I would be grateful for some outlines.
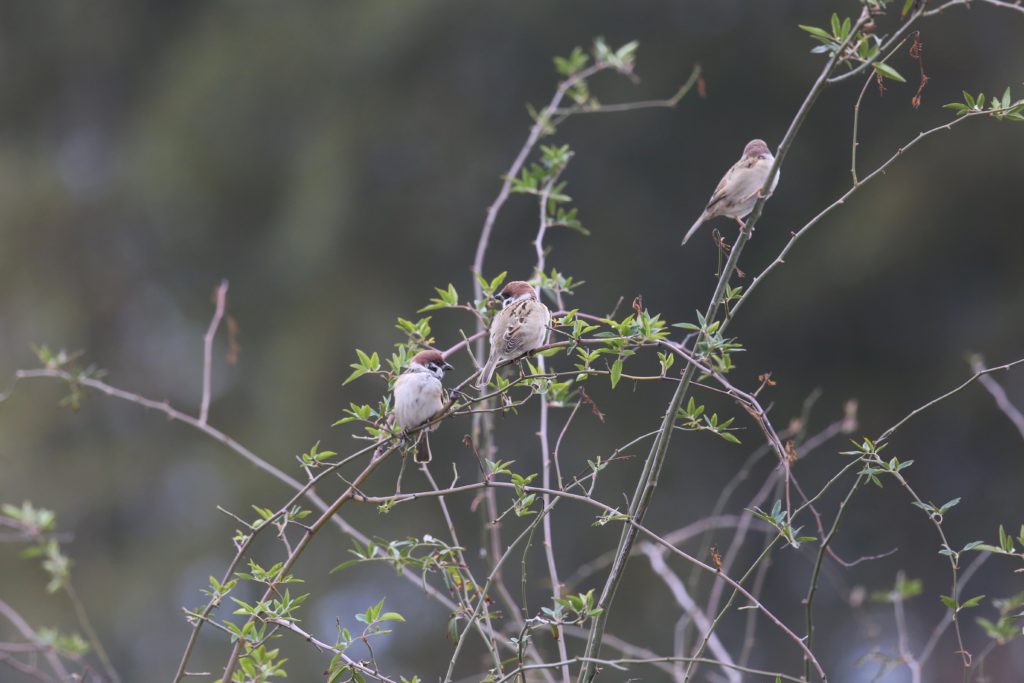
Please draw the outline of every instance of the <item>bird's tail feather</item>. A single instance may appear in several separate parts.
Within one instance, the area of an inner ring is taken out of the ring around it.
[[[417,443],[414,455],[414,461],[419,464],[429,463],[432,459],[432,455],[429,443],[429,436],[425,430],[423,433],[422,444]]]
[[[497,354],[493,354],[488,360],[481,372],[480,377],[476,385],[478,389],[484,389],[490,381],[494,373],[497,364],[498,358]]]
[[[706,214],[702,213],[698,219],[691,227],[685,235],[683,239],[681,244],[685,245],[686,243],[703,223],[707,218]]]

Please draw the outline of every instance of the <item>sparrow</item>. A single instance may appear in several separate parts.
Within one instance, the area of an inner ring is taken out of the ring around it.
[[[406,431],[419,427],[440,414],[444,406],[444,390],[441,381],[446,370],[451,370],[452,366],[445,361],[441,352],[436,350],[425,350],[416,354],[396,381],[394,389],[394,407],[395,425]],[[416,451],[415,460],[422,463],[430,461],[430,452],[429,448]]]
[[[503,307],[493,319],[490,328],[490,356],[481,373],[476,387],[483,389],[490,381],[498,364],[521,356],[540,347],[545,343],[550,323],[551,315],[549,309],[540,301],[535,287],[524,281],[512,281],[507,284],[498,295]]]
[[[735,219],[742,229],[744,225],[742,219],[751,213],[774,161],[774,157],[765,142],[759,139],[754,139],[747,144],[740,159],[725,174],[716,188],[702,214],[685,235],[682,241],[683,246],[699,227],[708,219],[718,216],[725,216]],[[776,173],[768,193],[770,197],[778,182],[780,173]]]

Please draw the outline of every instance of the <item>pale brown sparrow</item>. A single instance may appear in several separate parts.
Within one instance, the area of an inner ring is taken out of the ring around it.
[[[444,407],[444,391],[441,381],[446,370],[451,370],[452,366],[445,361],[441,352],[436,350],[426,350],[418,353],[412,358],[407,368],[397,379],[394,389],[394,408],[395,424],[403,430],[410,430],[422,425],[440,414]],[[429,447],[416,452],[416,462],[430,462]]]
[[[718,185],[702,214],[685,235],[682,241],[684,245],[699,227],[708,219],[718,216],[725,216],[735,219],[740,226],[745,227],[742,219],[751,213],[774,161],[774,157],[765,142],[756,138],[747,144],[740,159],[725,174]],[[777,172],[768,191],[769,197],[774,190],[781,175]]]
[[[477,386],[482,389],[488,384],[494,373],[496,366],[500,363],[518,358],[529,352],[543,346],[547,337],[551,316],[549,309],[541,302],[534,287],[525,281],[508,282],[497,297],[502,300],[503,309],[496,314],[490,326],[490,356],[481,373]]]

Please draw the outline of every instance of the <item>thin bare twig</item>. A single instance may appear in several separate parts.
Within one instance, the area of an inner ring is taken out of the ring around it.
[[[528,671],[536,670],[541,666],[549,668],[578,663],[586,663],[605,666],[624,671],[627,664],[654,664],[681,661],[690,663],[697,661],[709,664],[722,665],[722,662],[708,658],[696,659],[692,658],[664,657],[643,658],[595,659],[580,657],[575,657],[571,659],[540,665],[529,665],[521,666],[494,683],[504,683]],[[735,671],[776,680],[790,681],[794,683],[804,683],[803,679],[798,678],[779,672],[762,670],[734,665],[730,665]]]
[[[851,173],[854,186],[858,185],[858,180],[856,168],[857,149],[859,146],[858,137],[859,119],[860,109],[863,98],[871,82],[880,77],[876,72],[872,72],[866,79],[853,108],[853,125],[851,155]],[[879,62],[884,63],[902,46],[906,39],[906,37],[890,51]]]
[[[976,380],[996,372],[1008,370],[1024,363],[1024,358],[1022,358],[1005,364],[981,369],[976,371],[973,375],[951,390],[915,409],[883,433],[877,440],[877,444],[885,443],[895,432],[915,416],[963,390]]]
[[[206,424],[208,417],[211,394],[212,372],[212,350],[214,338],[225,311],[228,286],[228,281],[224,278],[214,292],[215,310],[204,339],[203,386],[199,419],[200,424]]]
[[[596,508],[606,514],[620,516],[621,512],[616,508],[601,502],[587,495],[549,489],[529,485],[521,486],[508,482],[488,480],[487,481],[451,487],[440,491],[431,491],[408,493],[385,497],[372,497],[355,494],[350,499],[360,502],[377,504],[388,501],[396,502],[404,500],[466,492],[484,487],[511,489],[520,489],[528,493],[547,494],[554,498],[550,506],[543,509],[538,515],[548,514],[551,508],[562,498],[576,501]],[[793,641],[812,662],[822,679],[827,679],[819,662],[803,641],[779,619],[737,581],[718,569],[703,562],[676,547],[660,536],[629,517],[623,521],[654,542],[733,587],[735,591],[742,595],[756,608],[764,613],[787,637]],[[799,512],[811,504],[812,500],[805,503],[795,512]],[[531,521],[531,528],[537,525],[538,519]],[[481,595],[486,595],[487,585]],[[516,546],[518,540],[509,547]],[[520,540],[526,537],[524,532]],[[849,464],[842,472],[850,467]]]
[[[114,683],[120,683],[120,677],[113,664],[94,627],[82,602],[70,581],[65,581],[63,588],[71,603],[77,619],[101,663],[108,677]]]
[[[619,585],[636,536],[634,524],[642,522],[655,489],[670,441],[676,416],[697,368],[689,363],[665,412],[661,428],[648,456],[630,504],[629,514],[632,524],[624,528],[617,550],[616,558],[602,591],[598,604],[603,611],[593,622],[585,653],[586,657],[593,658],[599,655],[601,642],[615,593]],[[748,239],[761,214],[771,186],[798,132],[845,48],[869,18],[866,9],[853,27],[851,32],[828,61],[802,103],[781,142],[777,154],[747,223],[747,230],[742,230],[724,268],[707,309],[705,320],[715,320],[723,299],[724,292],[737,268],[739,258]],[[579,683],[590,683],[597,672],[592,662],[586,662],[578,678]]]
[[[897,649],[900,657],[907,666],[911,674],[911,683],[921,683],[921,665],[910,651],[903,604],[905,599],[898,587],[905,581],[905,575],[902,571],[898,573],[896,587],[891,593],[894,610],[894,617],[897,633]]]
[[[917,136],[901,147],[887,160],[866,176],[861,179],[831,204],[816,215],[800,229],[791,233],[790,239],[780,253],[760,274],[753,278],[726,316],[727,321],[734,319],[738,311],[770,272],[785,262],[785,258],[799,239],[803,236],[822,219],[844,203],[866,183],[876,177],[885,173],[886,169],[911,148],[922,140],[944,130],[949,130],[967,120],[991,112],[969,112],[961,117],[923,132],[919,132]]]
[[[470,601],[470,587],[479,585],[471,570],[467,561],[444,496],[438,496],[437,498],[443,517],[448,528],[452,543],[456,550],[456,555],[460,566],[468,578],[468,582],[462,581],[460,585],[462,593],[460,601],[468,606]],[[494,631],[491,621],[489,610],[484,610],[484,620],[486,624],[486,633],[481,632],[485,642],[488,643],[488,649],[492,655],[496,671],[500,673],[502,669],[501,656],[493,636]],[[440,490],[435,480],[431,474],[427,463],[422,463],[420,468],[431,487],[435,492]]]
[[[31,643],[43,646],[37,634],[20,615],[20,614],[0,598],[0,612],[25,639]],[[68,672],[56,651],[52,646],[46,646],[44,656],[59,681],[67,681],[71,678]]]
[[[364,675],[384,683],[399,683],[374,669],[369,667],[345,654],[344,650],[317,639],[311,634],[303,630],[292,621],[285,619],[268,619],[266,623],[271,623],[290,631],[301,637],[319,651],[330,652],[340,657],[346,664]]]
[[[701,73],[701,65],[695,64],[690,75],[673,96],[665,99],[655,100],[645,100],[621,103],[616,103],[593,105],[579,105],[569,108],[562,108],[556,109],[552,112],[559,117],[567,117],[572,115],[602,113],[618,113],[642,109],[663,108],[675,108],[699,80]]]
[[[924,12],[924,16],[933,16],[953,7],[958,6],[963,6],[970,7],[971,2],[976,2],[979,4],[984,4],[999,8],[1009,9],[1017,12],[1024,13],[1024,4],[1019,0],[950,0],[949,2]]]
[[[269,582],[266,590],[260,600],[262,602],[271,599],[276,591],[279,583],[286,578],[297,560],[321,528],[329,522],[343,505],[357,495],[358,486],[359,488],[396,447],[392,447],[376,459],[372,459],[366,466],[353,480],[350,486],[320,516],[313,524],[306,528],[305,533],[287,558],[282,564],[273,581]],[[222,680],[231,682],[233,673],[240,657],[243,645],[243,641],[239,639],[235,643],[224,669]],[[251,615],[245,623],[253,622],[257,617]]]
[[[689,594],[679,577],[670,569],[664,559],[663,550],[651,544],[644,543],[640,546],[640,550],[647,556],[653,572],[659,576],[669,589],[679,605],[692,620],[699,629],[710,632],[710,624],[708,618]],[[727,679],[733,683],[738,683],[742,680],[736,669],[736,665],[731,656],[722,643],[718,636],[712,633],[709,642],[709,648],[720,663]]]
[[[1024,414],[1012,403],[1003,387],[992,377],[987,374],[978,376],[979,383],[990,393],[999,409],[1014,425],[1024,439]],[[972,356],[971,361],[971,368],[975,373],[979,373],[987,369],[981,356]]]

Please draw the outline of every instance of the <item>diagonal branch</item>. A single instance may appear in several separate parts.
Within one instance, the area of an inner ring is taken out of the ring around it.
[[[640,548],[648,558],[652,569],[665,583],[684,612],[692,618],[698,629],[710,632],[710,624],[708,618],[690,595],[680,579],[668,566],[664,559],[662,551],[651,544],[644,543]],[[739,683],[741,678],[735,669],[735,663],[717,635],[712,633],[709,642],[709,648],[717,659],[720,660],[723,672],[730,683]]]
[[[654,492],[668,449],[676,416],[695,373],[695,366],[691,363],[686,368],[664,415],[661,428],[648,456],[630,504],[629,515],[633,523],[623,529],[613,565],[602,591],[598,606],[604,610],[594,619],[585,654],[587,659],[578,678],[579,683],[590,683],[596,674],[596,667],[590,659],[598,657],[612,601],[623,576],[637,533],[635,525],[642,522]],[[828,61],[802,103],[782,140],[757,202],[747,222],[747,230],[742,230],[723,270],[707,310],[706,320],[714,320],[722,303],[723,295],[737,267],[739,258],[762,211],[770,188],[788,151],[814,103],[825,87],[827,79],[835,67],[846,46],[869,19],[866,8],[848,36]],[[823,680],[826,675],[819,670]]]
[[[997,406],[1015,426],[1024,438],[1024,414],[1009,399],[1005,390],[995,379],[987,374],[978,375],[978,380],[982,385],[992,396]],[[983,360],[979,355],[971,358],[971,369],[976,373],[980,373],[986,369]]]

